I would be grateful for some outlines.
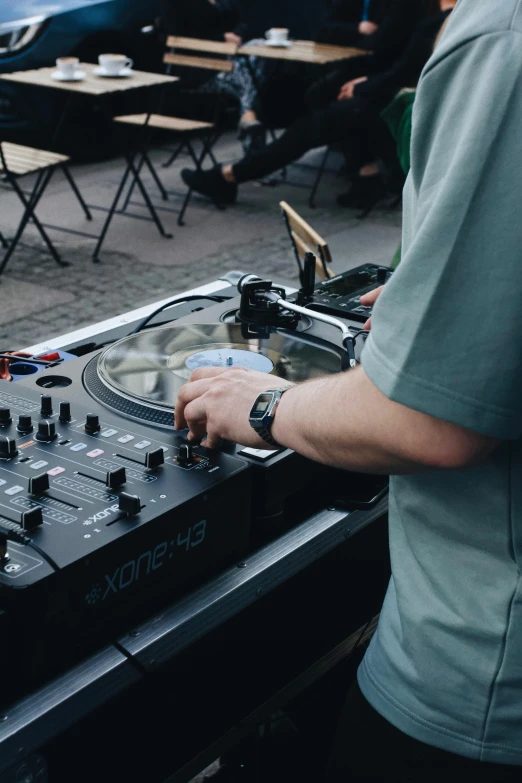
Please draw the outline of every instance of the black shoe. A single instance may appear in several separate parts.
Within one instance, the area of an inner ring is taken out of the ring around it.
[[[383,175],[378,174],[368,177],[358,177],[354,182],[351,189],[347,192],[338,196],[336,200],[339,206],[364,211],[362,212],[370,211],[388,192],[382,176]]]
[[[238,133],[238,138],[242,143],[244,153],[245,157],[262,151],[266,146],[266,130],[264,126],[261,122],[255,122],[240,127]]]
[[[212,169],[204,171],[185,169],[181,170],[181,176],[186,185],[193,190],[209,198],[218,206],[236,204],[238,187],[236,182],[231,183],[224,179],[220,166],[217,166]]]

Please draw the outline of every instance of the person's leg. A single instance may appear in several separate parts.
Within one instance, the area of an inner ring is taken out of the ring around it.
[[[362,780],[381,780],[390,783],[438,783],[442,780],[468,780],[488,782],[521,780],[522,769],[518,767],[485,763],[471,759],[422,743],[405,734],[384,719],[367,701],[355,682],[350,690],[338,724],[325,776],[323,783],[350,783]]]

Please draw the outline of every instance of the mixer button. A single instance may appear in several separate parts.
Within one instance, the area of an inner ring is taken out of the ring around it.
[[[24,434],[28,434],[33,432],[33,428],[32,419],[30,415],[20,415],[18,421],[17,428],[18,432]]]
[[[41,421],[38,425],[38,430],[36,435],[36,439],[41,442],[51,442],[56,439],[56,428],[54,422],[46,421]]]
[[[29,480],[29,491],[31,495],[41,495],[49,489],[50,485],[49,481],[49,477],[47,473],[43,473],[34,477]]]
[[[104,451],[101,449],[96,449],[89,452],[88,452],[86,456],[92,459],[93,459],[100,456],[104,454]]]
[[[41,395],[41,410],[40,412],[42,416],[51,416],[53,413],[53,408],[52,397],[49,395]]]
[[[112,436],[117,434],[119,432],[115,429],[106,429],[101,433],[101,437],[107,438],[112,437]]]
[[[8,488],[10,489],[5,490],[5,494],[9,496],[13,496],[20,493],[24,491],[24,487],[17,485],[15,486]]]
[[[117,489],[121,486],[125,484],[127,480],[126,471],[125,467],[122,467],[112,471],[109,471],[106,475],[106,484],[108,488],[113,489]]]
[[[151,445],[151,442],[147,440],[144,440],[134,444],[134,448],[141,450],[145,449],[146,448]]]
[[[124,492],[120,494],[119,501],[119,510],[124,513],[130,516],[134,516],[140,513],[142,505],[140,497],[135,495],[131,495]]]
[[[32,470],[39,470],[45,467],[49,464],[48,462],[43,460],[39,460],[31,464],[31,466],[30,466]]]
[[[85,429],[89,434],[94,434],[100,431],[100,427],[99,416],[95,414],[88,413],[86,418]]]
[[[118,438],[118,442],[124,444],[128,443],[134,440],[135,439],[133,435],[128,434]]]
[[[71,407],[69,402],[64,401],[60,402],[59,415],[59,420],[63,423],[67,423],[71,421]]]
[[[47,472],[50,477],[54,477],[59,475],[65,472],[65,468],[61,467],[62,466],[58,466]]]
[[[154,469],[159,467],[164,464],[165,460],[163,448],[160,448],[153,451],[147,453],[145,457],[145,466],[149,469]]]
[[[12,419],[10,409],[7,407],[0,407],[0,426],[6,426],[11,423]]]
[[[21,527],[26,531],[30,531],[42,525],[43,525],[43,517],[42,508],[38,506],[26,511],[22,514]]]
[[[78,452],[86,449],[87,445],[83,443],[77,443],[70,447],[70,450],[74,452]]]
[[[0,458],[7,459],[12,458],[16,456],[18,452],[15,440],[6,436],[0,436]]]

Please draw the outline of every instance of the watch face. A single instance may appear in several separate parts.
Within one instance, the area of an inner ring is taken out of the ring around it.
[[[258,398],[255,405],[252,410],[250,416],[251,418],[260,419],[264,417],[268,410],[271,404],[273,398],[273,394],[261,394]]]

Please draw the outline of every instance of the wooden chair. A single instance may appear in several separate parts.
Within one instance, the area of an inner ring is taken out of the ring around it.
[[[330,267],[332,260],[330,250],[326,241],[286,202],[282,201],[280,205],[293,247],[299,269],[299,275],[302,283],[304,255],[311,251],[316,257],[316,274],[322,280],[330,279],[336,275]]]
[[[40,201],[56,170],[61,169],[88,220],[93,218],[68,167],[71,158],[61,154],[6,142],[0,142],[0,180],[9,185],[19,198],[24,208],[23,216],[13,239],[9,242],[1,235],[0,241],[6,252],[0,264],[0,275],[3,273],[21,238],[29,221],[32,221],[48,248],[51,255],[60,266],[68,266],[68,263],[63,261],[35,212]],[[17,181],[21,178],[36,173],[36,180],[31,192],[25,192]]]
[[[222,96],[218,93],[212,123],[180,117],[157,114],[144,114],[114,117],[116,122],[143,127],[145,125],[151,128],[174,134],[179,138],[179,142],[164,167],[171,166],[185,148],[199,171],[202,167],[206,158],[210,157],[215,166],[217,162],[213,154],[213,148],[219,137],[217,125]],[[238,48],[236,44],[175,36],[169,36],[167,40],[167,51],[162,59],[170,74],[173,67],[195,68],[218,72],[230,73],[234,67],[234,61],[220,58],[234,56]],[[143,150],[137,169],[139,175],[144,165],[148,168],[164,200],[168,200],[168,192],[162,183],[149,155],[149,148]],[[189,188],[178,217],[178,225],[184,225],[184,217],[192,196],[192,189]],[[193,145],[193,140],[198,137],[202,140],[202,149],[198,156]],[[124,209],[128,206],[136,183],[135,178],[132,183],[125,202]],[[178,53],[179,48],[186,53]]]

